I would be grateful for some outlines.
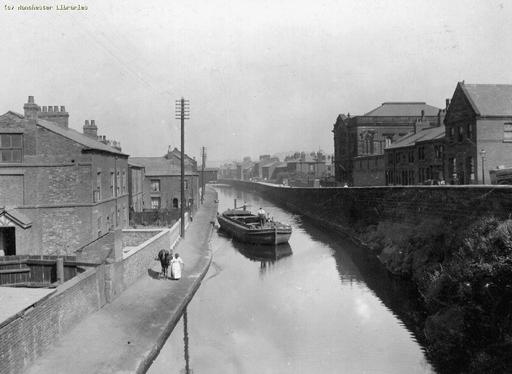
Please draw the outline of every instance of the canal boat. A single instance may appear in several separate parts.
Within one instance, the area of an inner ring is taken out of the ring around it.
[[[227,209],[222,214],[218,214],[217,218],[220,228],[242,242],[254,244],[276,245],[288,242],[292,232],[291,226],[272,220],[267,220],[262,226],[258,216],[245,209],[235,209]]]

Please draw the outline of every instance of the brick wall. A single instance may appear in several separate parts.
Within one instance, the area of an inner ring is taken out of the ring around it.
[[[33,307],[26,310],[6,321],[0,323],[0,374],[13,374],[21,372],[55,342],[58,337],[65,333],[91,313],[102,307],[106,301],[104,293],[104,268],[90,269],[58,287],[54,293],[38,302]]]

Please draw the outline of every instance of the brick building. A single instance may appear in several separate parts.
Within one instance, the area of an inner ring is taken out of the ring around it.
[[[24,254],[69,255],[103,235],[113,228],[126,227],[128,223],[127,155],[121,152],[118,142],[108,142],[105,137],[98,137],[95,122],[86,121],[82,134],[68,127],[69,114],[63,106],[39,107],[31,95],[24,107],[24,115],[10,111],[0,116],[0,242],[7,255]]]
[[[444,172],[444,151],[445,147],[444,140],[445,131],[444,126],[438,126],[434,127],[424,128],[418,131],[408,134],[389,146],[385,150],[385,185],[409,185],[422,184],[428,181],[435,183],[445,179]]]
[[[427,122],[433,124],[439,124],[443,113],[440,109],[422,102],[385,102],[380,106],[361,116],[339,115],[333,127],[334,141],[334,168],[335,178],[338,183],[345,183],[354,184],[354,162],[356,157],[376,155],[383,155],[385,147],[405,135],[413,131],[418,121]]]
[[[512,166],[512,85],[474,84],[467,84],[458,82],[444,121],[446,130],[446,153],[445,172],[448,182],[455,184],[471,184],[490,183],[489,170],[494,169],[498,166]]]
[[[165,157],[134,157],[129,159],[131,163],[143,166],[145,170],[145,175],[143,185],[143,210],[165,210],[176,209],[180,207],[181,193],[181,167],[174,162],[172,158]],[[199,200],[199,175],[196,169],[197,165],[192,162],[188,162],[185,168],[185,199],[188,207],[195,209]],[[186,160],[194,160],[187,156]]]

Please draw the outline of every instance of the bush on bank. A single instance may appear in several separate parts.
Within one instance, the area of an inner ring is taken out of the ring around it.
[[[512,219],[501,220],[491,216],[479,218],[471,223],[464,219],[448,224],[442,220],[425,221],[416,226],[383,222],[369,228],[360,235],[361,240],[378,255],[391,272],[414,281],[424,299],[428,314],[424,329],[427,345],[427,356],[445,373],[499,373],[512,372]]]

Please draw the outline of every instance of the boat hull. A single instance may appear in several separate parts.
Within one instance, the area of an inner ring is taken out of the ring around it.
[[[246,243],[271,245],[287,243],[291,235],[291,229],[275,228],[266,228],[250,229],[234,222],[230,219],[221,215],[217,217],[221,229],[230,234],[238,240]]]

